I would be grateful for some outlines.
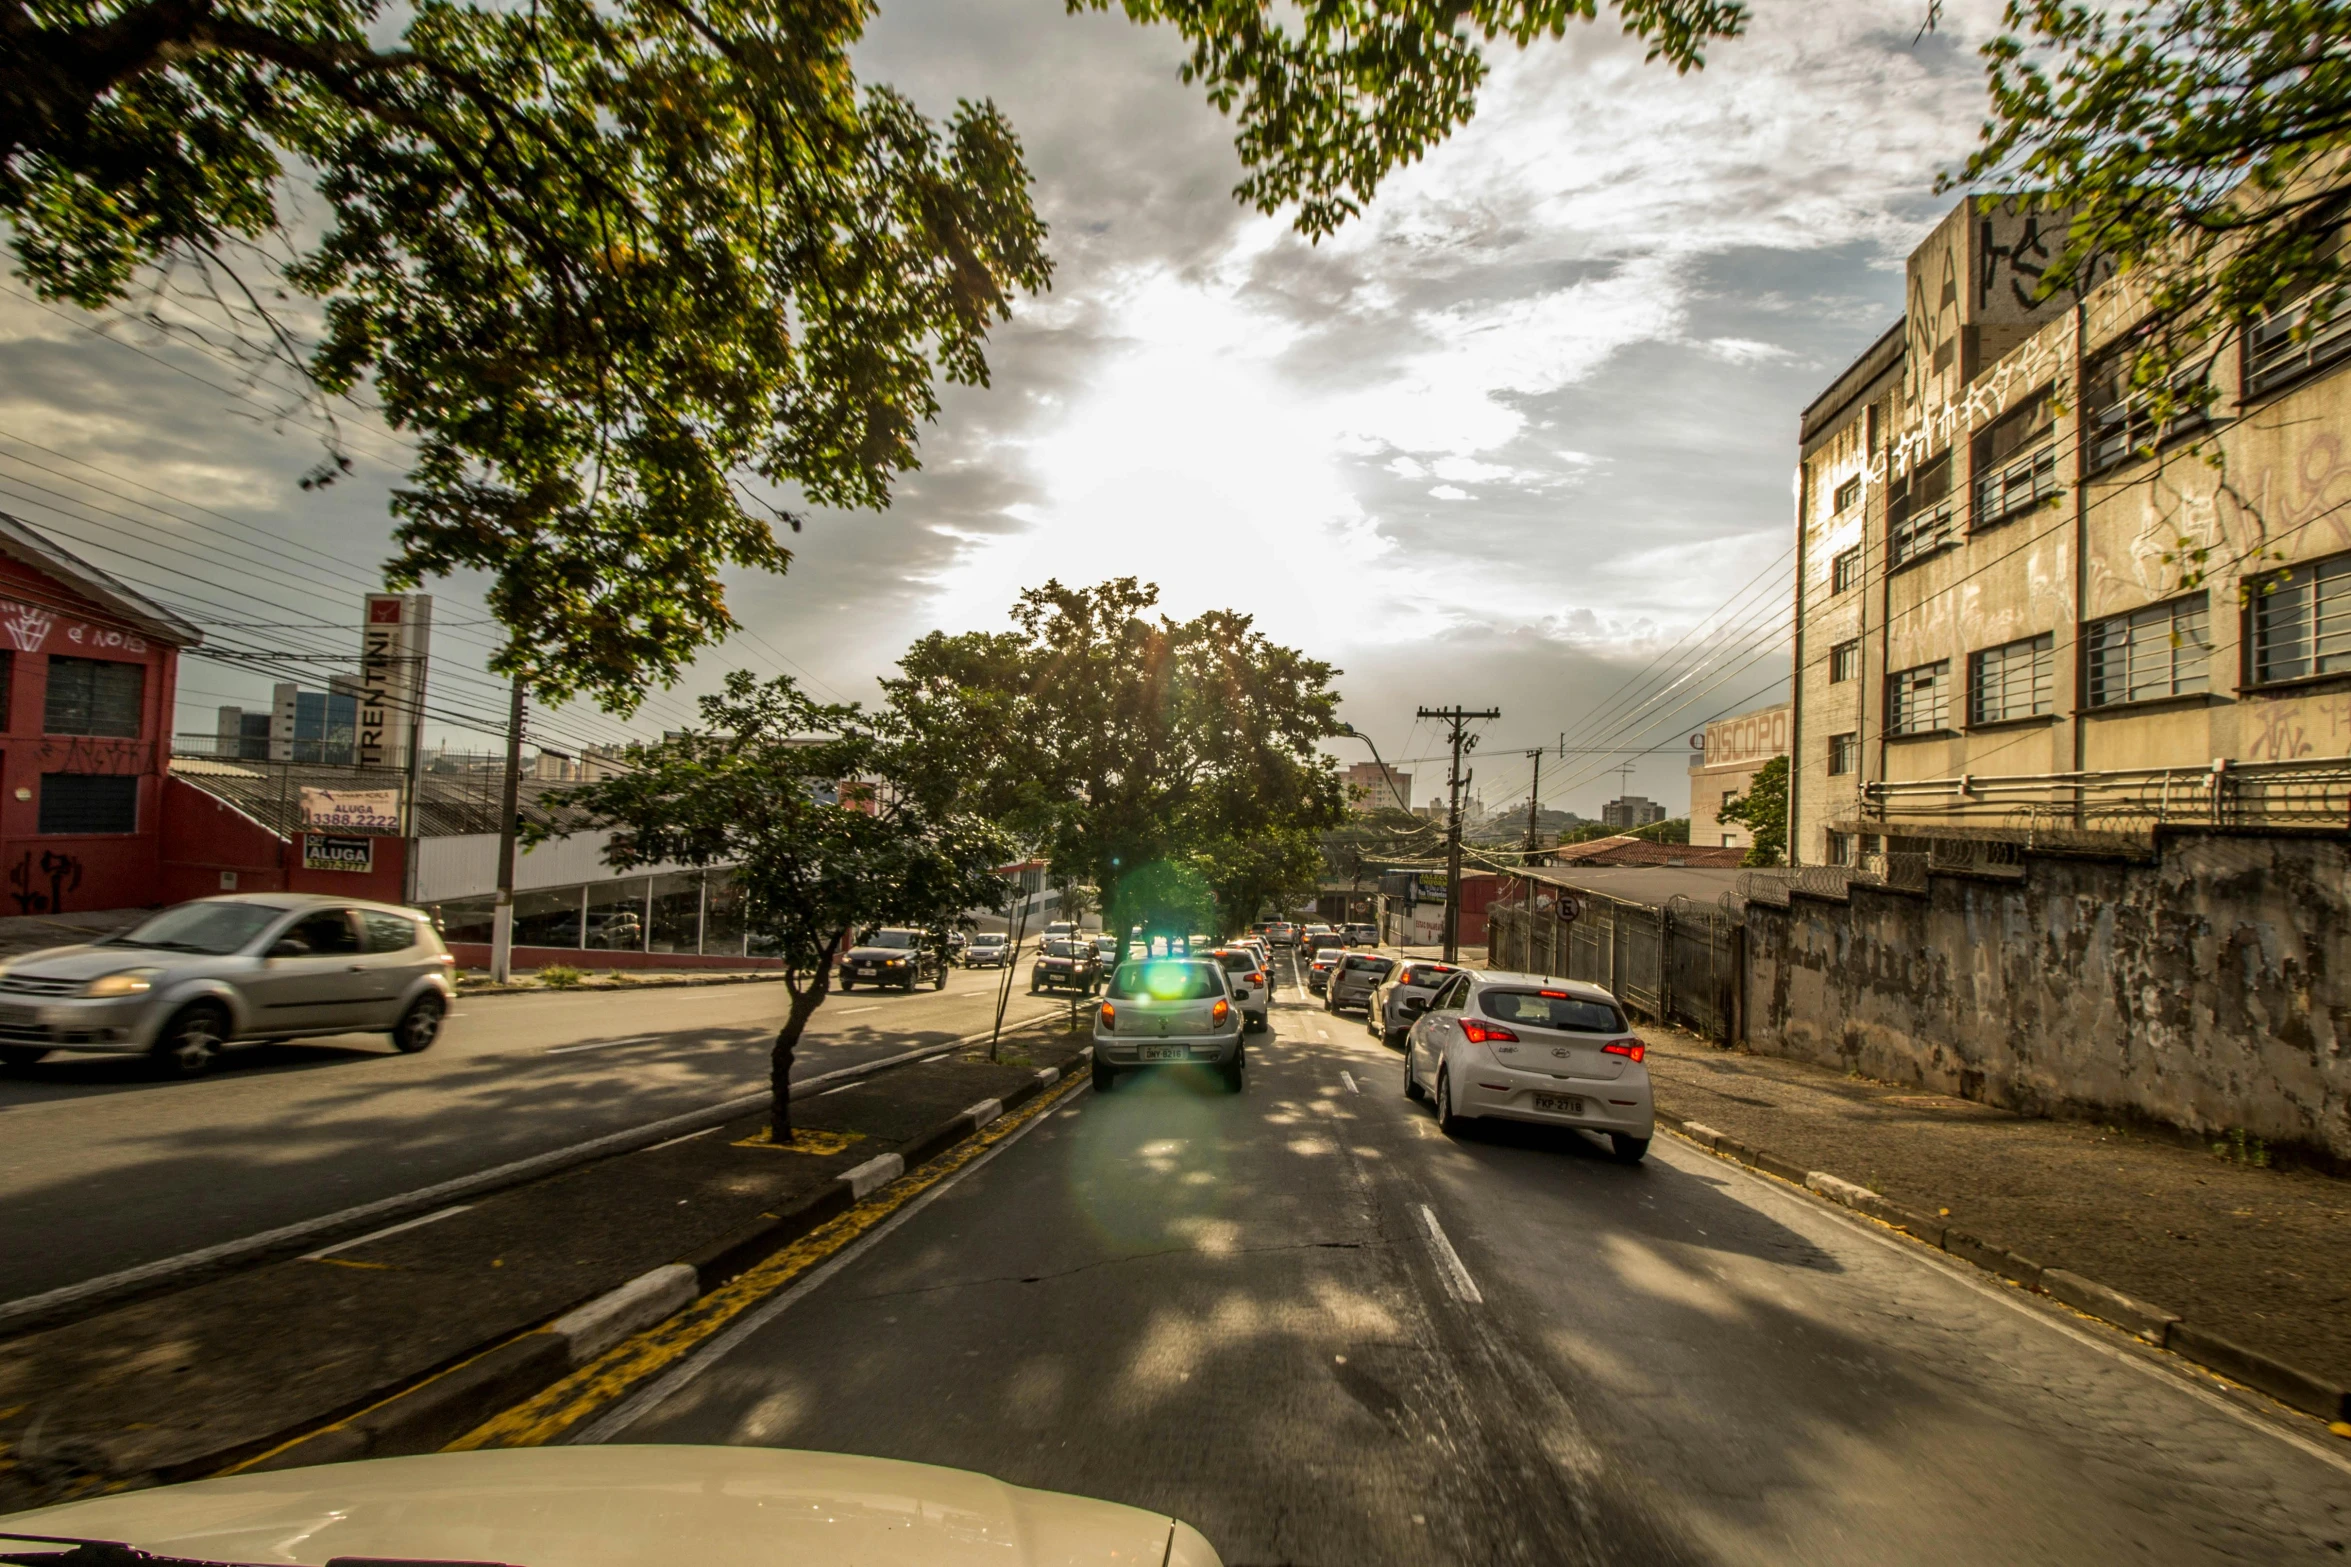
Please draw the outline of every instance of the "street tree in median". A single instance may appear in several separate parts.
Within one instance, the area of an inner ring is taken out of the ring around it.
[[[1081,590],[1053,582],[1021,594],[1009,633],[931,634],[914,645],[885,686],[902,720],[928,738],[925,788],[956,796],[1050,858],[1057,874],[1079,877],[1100,889],[1106,927],[1120,937],[1157,911],[1155,887],[1203,887],[1229,911],[1253,875],[1268,889],[1295,886],[1291,850],[1343,817],[1342,791],[1334,765],[1317,744],[1338,731],[1332,666],[1270,641],[1245,615],[1219,609],[1181,622],[1153,613],[1158,589],[1127,577]],[[1281,868],[1267,881],[1262,864]]]
[[[41,296],[95,310],[128,304],[290,371],[327,399],[365,389],[421,452],[396,499],[392,583],[481,570],[508,647],[493,663],[551,701],[586,695],[623,714],[734,625],[720,577],[728,566],[787,568],[775,524],[800,521],[746,494],[750,474],[821,507],[884,507],[937,405],[936,380],[986,384],[985,333],[1051,274],[1019,140],[993,104],[964,102],[940,125],[891,88],[859,83],[853,63],[871,0],[535,0],[527,5],[371,0],[0,0],[0,204],[19,271]],[[1192,47],[1185,74],[1238,123],[1244,198],[1321,236],[1471,114],[1493,40],[1524,46],[1596,15],[1594,0],[1311,0],[1278,13],[1258,0],[1121,0],[1136,22],[1169,22]],[[1744,23],[1744,7],[1719,0],[1614,0],[1623,25],[1681,71]],[[333,448],[317,479],[348,465]]]
[[[895,714],[814,702],[788,676],[762,682],[739,670],[699,703],[705,727],[627,749],[625,772],[551,795],[548,803],[574,825],[611,828],[607,860],[619,870],[666,863],[734,867],[748,932],[767,941],[781,960],[789,1005],[771,1054],[772,1128],[777,1142],[789,1138],[789,1075],[797,1042],[830,991],[834,957],[853,933],[885,923],[940,931],[967,909],[997,905],[1007,894],[998,870],[1014,853],[1002,832],[921,785],[923,743]]]

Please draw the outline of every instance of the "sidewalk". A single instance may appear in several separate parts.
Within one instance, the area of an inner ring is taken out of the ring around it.
[[[2006,1250],[2160,1305],[2186,1321],[2344,1387],[2351,1387],[2351,1182],[2307,1171],[2270,1169],[2248,1162],[2256,1150],[2207,1151],[2161,1135],[2078,1121],[2030,1119],[1970,1101],[1839,1074],[1807,1063],[1725,1050],[1682,1032],[1644,1026],[1659,1110],[1708,1126],[1798,1167],[1835,1175]]]
[[[794,1106],[795,1147],[772,1147],[763,1113],[492,1194],[299,1257],[255,1267],[0,1342],[0,1514],[100,1488],[200,1477],[371,1405],[448,1369],[509,1360],[505,1403],[568,1371],[558,1318],[659,1272],[681,1301],[714,1288],[873,1190],[978,1131],[986,1116],[1035,1096],[1089,1041],[1049,1023],[1007,1033],[997,1063],[981,1045],[897,1067],[800,1099]],[[390,1451],[416,1451],[414,1431],[376,1445]]]

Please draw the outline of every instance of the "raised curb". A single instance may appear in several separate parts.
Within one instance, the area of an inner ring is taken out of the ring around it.
[[[841,1174],[805,1202],[768,1217],[681,1260],[650,1271],[571,1310],[544,1328],[511,1338],[320,1430],[285,1442],[227,1472],[247,1472],[434,1451],[490,1418],[535,1394],[625,1338],[661,1322],[899,1177],[963,1141],[1083,1065],[1092,1055],[1087,1045],[1066,1069],[1046,1068],[1001,1099],[984,1100],[931,1128],[902,1154],[885,1154]]]
[[[485,981],[469,986],[460,974],[455,995],[461,1000],[508,995],[560,995],[565,994],[627,992],[664,988],[684,988],[749,983],[777,983],[784,979],[784,972],[778,971],[731,973],[718,975],[682,974],[612,983],[584,983],[566,986],[505,984],[501,985]]]
[[[1682,1139],[1722,1157],[1788,1182],[1821,1200],[1861,1214],[1965,1262],[2125,1330],[2141,1340],[2324,1421],[2339,1436],[2351,1437],[2351,1390],[2185,1322],[2178,1314],[2062,1268],[2047,1266],[1892,1202],[1873,1190],[1823,1171],[1797,1172],[1790,1162],[1727,1136],[1708,1126],[1657,1110],[1656,1121]]]

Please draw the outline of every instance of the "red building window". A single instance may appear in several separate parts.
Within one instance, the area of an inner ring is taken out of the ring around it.
[[[44,732],[49,734],[136,738],[141,734],[145,666],[121,661],[52,656],[49,661],[45,703]]]

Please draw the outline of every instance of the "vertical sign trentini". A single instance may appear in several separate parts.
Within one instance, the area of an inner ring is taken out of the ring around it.
[[[371,594],[367,597],[362,637],[357,728],[357,762],[366,767],[400,768],[407,765],[417,742],[429,648],[431,600],[428,595]]]

